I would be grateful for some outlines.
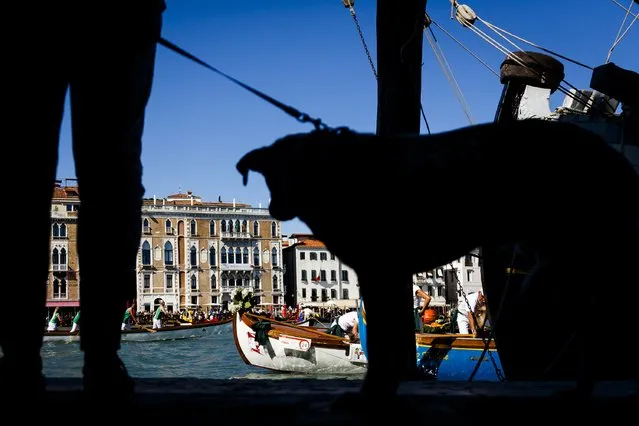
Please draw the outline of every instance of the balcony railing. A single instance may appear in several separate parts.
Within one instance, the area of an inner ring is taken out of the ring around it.
[[[252,271],[253,269],[251,265],[249,264],[231,264],[225,263],[227,264],[221,264],[219,268],[223,271],[239,271],[237,270],[246,271]]]
[[[221,236],[222,238],[231,239],[248,239],[252,238],[251,234],[247,232],[221,232]]]

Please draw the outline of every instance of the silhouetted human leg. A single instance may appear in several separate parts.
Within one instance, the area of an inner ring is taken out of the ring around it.
[[[78,220],[78,247],[83,324],[81,344],[85,359],[84,378],[84,389],[89,392],[110,393],[120,397],[125,393],[133,390],[133,383],[116,353],[120,348],[121,324],[127,301],[136,298],[136,262],[141,233],[141,208],[143,195],[141,153],[145,108],[151,92],[156,45],[161,25],[161,14],[153,16],[129,17],[113,17],[119,30],[118,35],[108,40],[101,39],[107,30],[85,28],[86,33],[96,36],[88,42],[92,50],[84,51],[85,39],[77,47],[75,71],[70,87],[72,118],[73,148],[81,202]],[[113,21],[108,21],[108,29],[113,26]]]
[[[9,15],[13,21],[11,42],[5,45],[3,102],[10,106],[3,115],[4,142],[5,166],[0,173],[8,196],[21,194],[14,204],[6,203],[2,215],[5,235],[10,255],[8,259],[13,271],[2,280],[2,315],[8,322],[0,328],[0,344],[3,356],[0,362],[0,394],[3,402],[10,406],[5,396],[24,398],[23,392],[37,394],[44,390],[41,355],[42,339],[46,324],[45,304],[50,257],[51,217],[51,202],[55,183],[59,133],[62,119],[66,84],[64,77],[64,61],[60,61],[60,46],[55,34],[44,38],[39,35],[48,33],[47,23],[52,16],[37,13],[33,10],[25,11],[25,6],[13,5]]]

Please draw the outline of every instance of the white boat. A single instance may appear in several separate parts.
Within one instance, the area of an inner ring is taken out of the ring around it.
[[[367,360],[360,344],[356,343],[350,343],[347,339],[327,334],[325,330],[307,326],[298,326],[294,324],[275,321],[271,319],[248,313],[236,314],[233,324],[233,333],[236,346],[241,357],[246,364],[280,372],[302,373],[317,375],[360,375],[366,372]]]
[[[142,327],[122,331],[122,335],[121,339],[124,343],[128,341],[145,342],[175,340],[199,338],[212,332],[213,328],[231,323],[231,318],[222,321],[212,322],[203,322],[194,324],[188,323],[181,323],[177,325],[168,326],[156,329],[149,327]],[[80,332],[76,332],[72,333],[68,330],[58,330],[56,331],[45,331],[43,341],[46,342],[54,342],[71,343],[80,341]]]

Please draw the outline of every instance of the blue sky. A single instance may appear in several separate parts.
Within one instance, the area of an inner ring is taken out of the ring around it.
[[[345,126],[360,132],[374,132],[376,125],[376,82],[350,12],[339,0],[252,0],[234,1],[212,0],[168,0],[164,17],[163,37],[231,76],[334,127]],[[280,110],[217,74],[159,45],[153,91],[147,111],[143,156],[145,195],[162,197],[189,190],[207,201],[230,200],[267,207],[270,195],[262,177],[253,173],[246,188],[234,165],[247,151],[270,144],[285,135],[312,131],[312,125],[300,123]],[[626,13],[611,0],[521,0],[515,1],[471,0],[467,3],[483,20],[536,44],[593,67],[603,64]],[[476,123],[492,121],[501,91],[499,79],[435,25],[433,32],[455,76]],[[466,126],[469,122],[425,38],[423,51],[422,102],[431,131],[438,132]],[[497,71],[505,55],[450,17],[450,0],[428,0],[427,10],[432,19]],[[356,0],[354,9],[374,62],[376,57],[376,0]],[[639,27],[637,23],[612,53],[611,61],[625,68],[639,70]],[[71,150],[69,117],[66,113],[62,131],[58,178],[75,177]],[[587,88],[591,71],[563,61],[566,68],[566,81],[579,88]],[[283,223],[283,233],[310,232],[304,223],[294,220]],[[331,170],[327,165],[309,164],[299,170],[301,175]],[[560,104],[564,97],[557,91],[552,100],[553,106]],[[537,50],[515,39],[523,49]],[[631,10],[637,15],[639,8],[635,3]],[[476,24],[483,31],[491,31],[482,24]],[[631,0],[618,0],[625,7]],[[625,26],[634,18],[629,16]]]

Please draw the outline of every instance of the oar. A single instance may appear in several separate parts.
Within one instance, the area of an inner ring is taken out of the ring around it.
[[[149,328],[146,326],[143,325],[139,327],[146,331],[152,333],[156,333],[157,331],[157,330],[150,328]]]

